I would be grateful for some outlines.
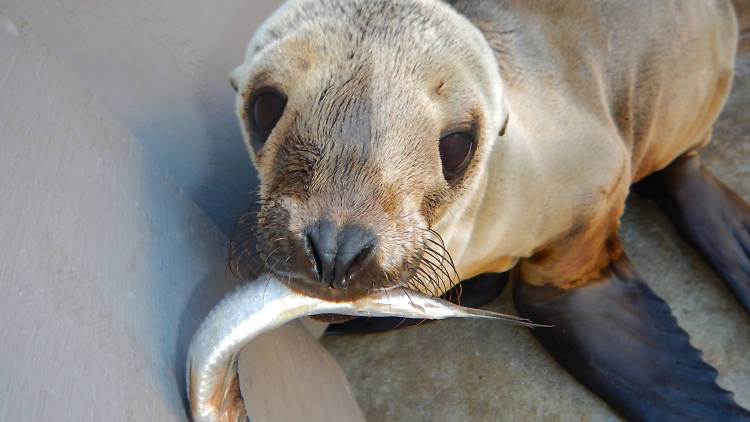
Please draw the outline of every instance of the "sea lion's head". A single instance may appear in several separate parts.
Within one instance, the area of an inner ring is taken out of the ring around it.
[[[259,174],[261,205],[257,218],[258,255],[266,268],[297,290],[328,299],[345,299],[389,286],[403,285],[432,294],[440,294],[457,281],[439,235],[430,228],[437,219],[451,211],[449,206],[477,181],[487,156],[506,119],[496,61],[480,31],[446,4],[432,0],[298,0],[287,3],[263,24],[249,44],[244,62],[229,76],[237,92],[237,112],[248,149]]]

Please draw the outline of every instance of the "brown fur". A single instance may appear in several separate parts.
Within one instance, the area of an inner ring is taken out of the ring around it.
[[[376,259],[352,287],[364,292],[396,283],[437,295],[459,281],[488,271],[505,271],[520,261],[525,282],[572,287],[596,276],[622,250],[614,237],[630,184],[704,144],[729,90],[738,28],[729,1],[695,0],[671,3],[666,2],[478,0],[450,2],[452,7],[435,0],[298,0],[286,4],[259,30],[247,50],[245,61],[231,76],[239,91],[237,108],[249,148],[261,179],[260,250],[269,268],[293,284],[307,284],[313,276],[300,244],[305,226],[322,217],[338,225],[357,224],[377,233]],[[254,142],[247,124],[247,105],[259,88],[271,86],[288,96],[286,111],[264,145]],[[456,184],[443,179],[437,143],[442,134],[458,128],[476,135],[476,152],[465,174]]]

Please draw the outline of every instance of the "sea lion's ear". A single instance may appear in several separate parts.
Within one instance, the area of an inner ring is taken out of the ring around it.
[[[240,80],[239,73],[242,66],[238,66],[238,67],[231,71],[228,77],[229,82],[235,92],[238,92],[239,85],[238,81]]]
[[[499,133],[499,136],[504,136],[505,134],[509,119],[509,113],[506,117],[505,121]]]

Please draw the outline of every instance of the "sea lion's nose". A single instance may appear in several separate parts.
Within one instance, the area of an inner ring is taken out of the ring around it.
[[[360,266],[371,257],[376,241],[375,235],[365,228],[354,225],[344,225],[340,230],[330,221],[323,219],[308,227],[306,231],[306,241],[305,250],[314,266],[314,270],[317,274],[319,282],[324,285],[336,288],[346,288],[349,281]]]

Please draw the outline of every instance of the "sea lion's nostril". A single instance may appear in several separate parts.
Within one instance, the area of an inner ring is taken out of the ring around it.
[[[367,261],[372,255],[376,239],[374,234],[363,227],[351,225],[348,225],[343,227],[338,237],[338,250],[336,256],[336,262],[335,275],[332,287],[341,288],[347,287],[347,282],[350,277],[354,276],[356,269]]]
[[[306,253],[310,258],[311,264],[313,268],[313,272],[316,273],[318,280],[322,281],[323,277],[322,270],[322,263],[314,241],[310,233],[306,233],[305,240],[304,248]]]
[[[305,248],[318,279],[321,284],[336,288],[347,288],[348,281],[354,274],[355,269],[366,262],[372,255],[376,239],[373,233],[363,227],[352,225],[344,225],[339,232],[329,220],[320,220],[306,230]]]
[[[335,259],[337,252],[337,242],[336,229],[333,223],[327,220],[319,220],[306,230],[306,238],[308,245],[306,245],[306,251],[314,267],[318,277],[318,281],[325,285],[330,285],[333,281]]]

